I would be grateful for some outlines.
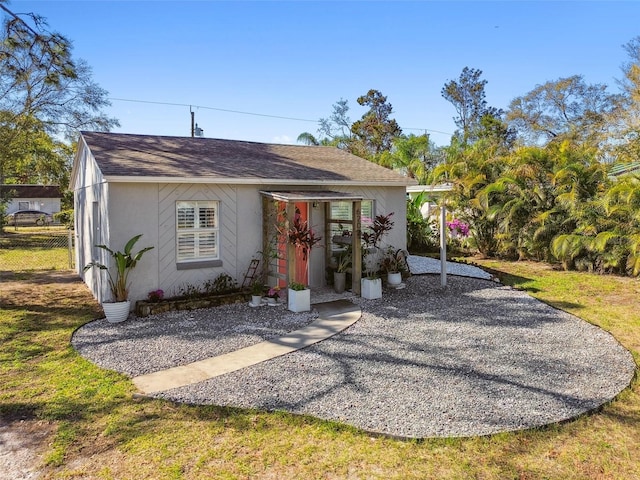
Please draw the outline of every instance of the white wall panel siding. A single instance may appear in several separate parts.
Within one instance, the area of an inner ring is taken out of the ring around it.
[[[95,244],[107,243],[109,229],[107,200],[108,194],[108,189],[97,166],[93,157],[80,141],[80,148],[76,159],[74,189],[74,203],[75,241],[76,246],[75,259],[77,272],[84,280],[96,298],[100,301],[110,300],[109,288],[105,272],[94,269],[83,272],[83,267],[88,263],[94,260],[104,263],[106,259],[102,250],[96,249]],[[94,210],[94,203],[98,206]]]
[[[187,285],[199,286],[208,280],[214,280],[220,273],[225,273],[242,283],[243,267],[238,261],[238,251],[242,244],[238,237],[248,236],[256,238],[256,231],[261,231],[261,227],[246,217],[238,227],[238,188],[244,188],[231,185],[185,184],[160,184],[158,190],[158,272],[159,284],[157,288],[162,288],[169,295],[176,295]],[[222,266],[178,270],[176,266],[176,234],[175,203],[182,200],[214,200],[219,202],[219,212],[220,258]]]
[[[43,211],[50,214],[60,212],[60,199],[46,198],[26,198],[22,197],[20,198],[12,198],[7,204],[5,213],[10,214],[20,210],[30,209]],[[20,208],[22,203],[28,203],[28,208]]]

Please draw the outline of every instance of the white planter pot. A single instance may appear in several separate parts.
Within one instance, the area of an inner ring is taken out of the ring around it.
[[[257,306],[261,305],[262,300],[262,296],[260,295],[252,295],[251,298],[252,298],[251,303],[253,306]]]
[[[388,285],[393,286],[397,286],[401,284],[402,282],[402,274],[399,272],[388,272],[387,277],[387,281]]]
[[[374,279],[366,278],[362,278],[361,281],[361,296],[366,299],[377,299],[382,297],[382,280],[379,278]]]
[[[288,289],[288,310],[295,312],[303,312],[310,311],[310,289],[307,289],[299,291]]]
[[[129,315],[130,309],[130,302],[129,300],[122,302],[103,303],[102,306],[106,317],[109,323],[119,323],[127,319]]]

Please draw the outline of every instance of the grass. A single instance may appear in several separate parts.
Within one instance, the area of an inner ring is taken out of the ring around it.
[[[65,227],[57,226],[49,227],[5,227],[0,230],[0,270],[64,270],[69,268],[68,232]]]
[[[535,430],[464,439],[432,439],[410,442],[370,436],[350,427],[302,416],[207,406],[178,405],[162,401],[133,398],[134,389],[130,381],[122,375],[100,369],[79,357],[68,345],[72,330],[99,315],[99,307],[82,284],[58,272],[26,272],[3,278],[0,284],[0,385],[0,415],[6,418],[23,418],[51,422],[55,428],[45,455],[45,478],[158,479],[202,479],[271,478],[275,479],[344,478],[422,479],[426,478],[529,479],[640,479],[640,387],[638,382],[596,413],[572,421]],[[640,282],[634,279],[559,272],[540,264],[481,261],[511,285],[607,329],[638,357],[640,350]]]

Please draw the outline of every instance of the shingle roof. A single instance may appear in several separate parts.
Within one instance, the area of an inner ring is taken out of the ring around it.
[[[612,166],[609,172],[609,176],[618,176],[639,171],[640,171],[640,162],[631,162],[633,163],[621,164],[617,164]]]
[[[213,181],[220,180],[240,180],[259,183],[272,180],[279,182],[286,181],[293,183],[349,183],[376,184],[385,183],[403,185],[416,183],[398,173],[336,148],[332,147],[283,145],[219,139],[157,136],[111,133],[81,132],[103,175],[110,177],[197,178],[209,178]]]
[[[0,195],[9,192],[13,198],[60,198],[62,197],[59,186],[55,185],[21,185],[5,184],[0,186]]]

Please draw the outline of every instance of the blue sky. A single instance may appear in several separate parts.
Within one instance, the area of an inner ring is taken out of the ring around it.
[[[116,132],[184,136],[190,135],[190,104],[206,137],[292,144],[302,131],[316,132],[318,118],[330,116],[332,104],[341,98],[349,100],[351,121],[359,119],[365,111],[355,100],[372,88],[380,90],[393,106],[394,116],[406,133],[422,133],[409,128],[428,129],[435,144],[448,145],[450,132],[455,131],[453,106],[441,97],[441,89],[448,80],[457,79],[465,66],[482,70],[489,105],[505,109],[513,98],[527,93],[540,83],[580,73],[588,83],[605,83],[615,92],[621,64],[627,60],[622,45],[640,34],[640,2],[460,1],[365,2],[188,1],[14,0],[7,6],[15,12],[33,12],[47,18],[50,29],[62,33],[74,43],[74,57],[86,60],[93,69],[93,79],[108,92],[113,104],[107,111],[122,123]],[[230,110],[310,120],[300,121],[234,113],[214,109]],[[129,102],[116,99],[166,103],[175,105]]]

